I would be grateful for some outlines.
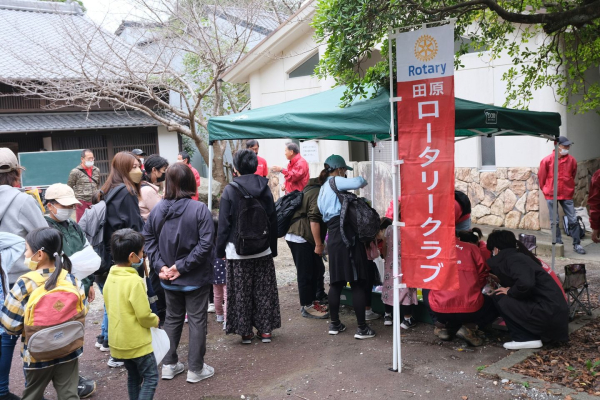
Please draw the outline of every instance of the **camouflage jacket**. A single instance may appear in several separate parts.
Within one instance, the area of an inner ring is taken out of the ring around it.
[[[67,184],[69,186],[74,190],[75,196],[78,200],[82,200],[91,203],[93,194],[98,190],[100,179],[100,169],[94,166],[92,170],[92,177],[91,179],[82,166],[78,166],[70,172]]]

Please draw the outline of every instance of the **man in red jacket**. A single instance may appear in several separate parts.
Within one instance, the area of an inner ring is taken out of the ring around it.
[[[276,166],[272,167],[273,172],[281,172],[285,178],[285,185],[283,189],[286,193],[290,193],[295,190],[302,191],[306,185],[309,179],[309,166],[305,159],[299,154],[300,152],[299,146],[291,142],[286,144],[285,155],[289,162],[287,169]]]
[[[190,162],[191,158],[187,152],[183,151],[179,153],[177,158],[177,162],[182,162],[188,166],[191,169],[196,181],[197,187],[196,195],[191,197],[192,199],[197,201],[199,200],[198,191],[200,187],[201,182],[199,172],[192,166]]]
[[[588,203],[590,211],[590,224],[593,231],[592,234],[592,240],[596,243],[600,243],[599,231],[600,227],[600,169],[594,173],[592,178],[589,192]]]
[[[269,173],[267,164],[266,160],[258,155],[259,151],[259,145],[258,141],[254,139],[251,139],[246,142],[246,148],[252,150],[256,153],[258,162],[257,170],[256,170],[255,174],[260,176],[267,177],[268,173]]]
[[[573,247],[576,252],[580,254],[586,254],[586,252],[580,244],[580,228],[577,222],[573,199],[575,187],[575,179],[577,172],[577,162],[573,156],[569,155],[569,151],[570,147],[573,143],[563,136],[559,136],[558,192],[557,199],[563,209],[564,213],[567,217],[569,226],[569,231],[573,240]],[[554,162],[555,157],[554,152],[541,161],[538,175],[539,185],[545,196],[550,214],[551,225],[555,225],[556,231],[555,243],[562,244],[561,233],[558,224],[558,209],[556,215],[552,216],[553,212]]]

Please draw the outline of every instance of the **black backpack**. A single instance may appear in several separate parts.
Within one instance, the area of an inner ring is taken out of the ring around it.
[[[269,218],[262,204],[255,198],[242,186],[235,182],[231,182],[231,186],[235,188],[241,195],[238,204],[238,208],[236,230],[234,233],[234,244],[237,254],[244,256],[258,254],[268,249],[270,245],[270,223]]]
[[[460,217],[462,217],[471,213],[471,203],[469,197],[464,193],[460,191],[455,190],[455,199],[460,205],[462,212]]]
[[[335,181],[335,177],[329,180],[330,186],[337,196],[341,204],[340,223],[342,239],[347,247],[352,247],[355,243],[354,238],[357,236],[360,242],[367,243],[374,241],[379,231],[380,223],[380,217],[376,210],[371,207],[364,199],[346,191],[342,192],[338,191]],[[352,237],[347,236],[352,235]]]
[[[277,232],[278,237],[280,238],[286,235],[292,223],[292,217],[296,211],[302,204],[304,195],[303,191],[295,190],[278,199],[275,205],[277,216],[278,231]]]
[[[583,220],[580,216],[576,216],[576,222],[579,226],[580,228],[580,239],[584,239],[586,232],[585,223],[584,225]],[[563,221],[565,234],[572,237],[572,230],[568,221],[567,215],[563,216]]]

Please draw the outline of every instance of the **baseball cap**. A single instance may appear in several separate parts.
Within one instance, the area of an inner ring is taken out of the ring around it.
[[[347,166],[345,161],[343,157],[334,154],[330,156],[325,160],[325,164],[329,165],[332,169],[345,168],[351,171],[354,169],[348,166]]]
[[[8,148],[4,147],[0,149],[0,173],[7,173],[19,169],[24,169],[19,166],[17,158],[13,152]]]
[[[55,200],[60,204],[64,206],[69,206],[82,204],[75,198],[74,192],[72,188],[65,184],[59,183],[48,186],[45,194],[45,200]]]
[[[565,146],[569,146],[575,143],[572,142],[567,138],[563,136],[560,136],[558,140],[559,144]]]
[[[139,156],[146,156],[146,154],[143,150],[139,149],[135,149],[130,152],[133,154]]]

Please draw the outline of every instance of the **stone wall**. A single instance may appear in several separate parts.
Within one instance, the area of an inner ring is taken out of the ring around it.
[[[587,205],[590,184],[592,176],[600,167],[600,158],[579,162],[578,165],[574,198],[575,207],[586,207]]]
[[[515,228],[531,230],[540,230],[538,168],[521,167],[517,168],[499,168],[495,171],[485,172],[475,168],[455,168],[455,188],[467,194],[471,202],[472,207],[471,218],[473,223],[489,225],[500,227]]]

